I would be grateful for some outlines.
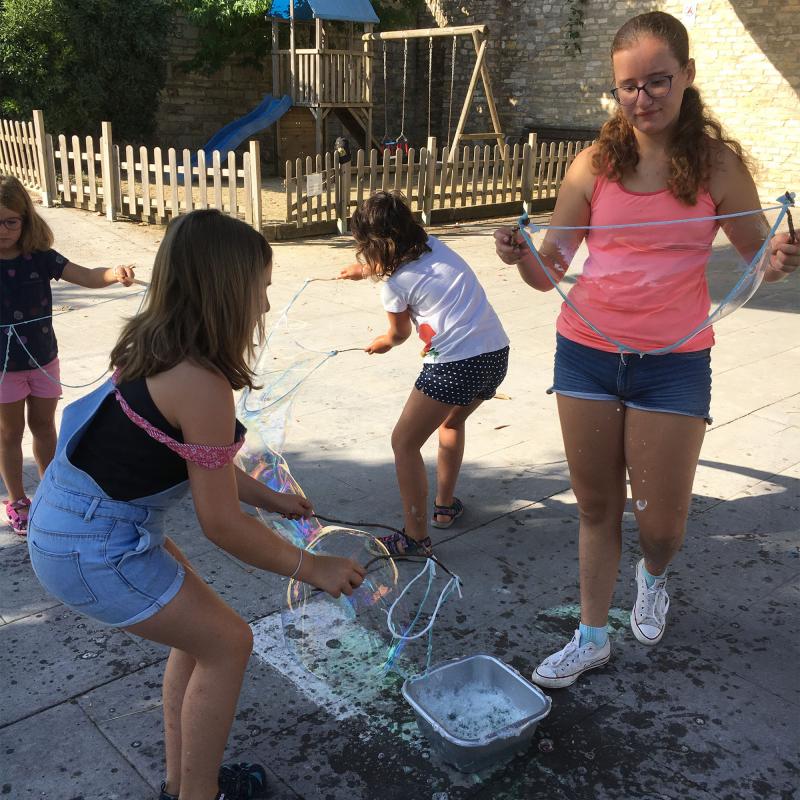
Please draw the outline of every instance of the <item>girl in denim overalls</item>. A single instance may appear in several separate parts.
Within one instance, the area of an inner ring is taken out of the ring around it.
[[[271,249],[262,236],[243,223],[213,211],[197,211],[172,222],[156,256],[151,285],[143,312],[127,323],[111,355],[113,379],[65,409],[56,452],[32,503],[28,541],[33,568],[44,587],[69,607],[105,623],[171,647],[163,683],[166,765],[161,800],[226,800],[267,797],[266,771],[256,764],[220,766],[252,644],[252,630],[197,574],[164,530],[164,514],[190,488],[201,529],[210,540],[244,562],[278,574],[294,576],[336,596],[349,593],[362,582],[363,570],[353,561],[304,553],[242,510],[239,501],[293,518],[310,515],[312,507],[304,497],[274,492],[235,467],[231,461],[243,442],[244,427],[235,419],[233,390],[251,385],[253,375],[248,366],[254,333],[261,335],[271,274]]]

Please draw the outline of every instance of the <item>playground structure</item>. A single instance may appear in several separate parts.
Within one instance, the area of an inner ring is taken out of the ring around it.
[[[409,145],[405,132],[409,41],[428,39],[427,80],[427,134],[431,135],[431,104],[433,77],[433,47],[435,39],[451,38],[447,144],[454,151],[462,141],[495,140],[499,146],[503,146],[503,137],[486,61],[488,27],[483,25],[373,32],[374,25],[379,21],[368,0],[352,0],[334,3],[327,0],[274,0],[269,13],[272,20],[272,63],[273,97],[288,96],[292,107],[277,120],[278,158],[284,161],[323,152],[327,139],[327,126],[330,116],[335,117],[354,139],[358,148],[369,150],[374,145],[382,150],[388,146],[392,155],[398,146],[407,153]],[[389,132],[388,107],[391,90],[388,77],[388,45],[403,42],[400,131],[393,135]],[[475,61],[468,87],[459,114],[454,137],[451,141],[456,66],[458,61],[458,43],[465,38],[474,45]],[[492,128],[490,132],[464,133],[479,79],[482,84]],[[384,120],[384,132],[380,140],[374,136],[374,82],[376,78],[374,46],[381,43]],[[335,31],[341,46],[334,49],[333,23],[346,23],[346,32]],[[288,23],[288,49],[280,46],[287,37],[282,28]],[[363,35],[355,36],[356,24],[363,25]],[[297,47],[298,41],[308,41],[310,47]]]

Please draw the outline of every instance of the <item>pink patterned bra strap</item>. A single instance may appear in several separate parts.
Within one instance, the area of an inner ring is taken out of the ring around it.
[[[244,437],[230,445],[222,446],[180,443],[157,428],[132,409],[122,396],[118,388],[115,388],[115,396],[122,410],[129,419],[152,438],[166,446],[186,461],[190,461],[205,469],[218,469],[226,465],[232,460],[244,443]],[[112,382],[116,385],[117,372],[112,377]]]

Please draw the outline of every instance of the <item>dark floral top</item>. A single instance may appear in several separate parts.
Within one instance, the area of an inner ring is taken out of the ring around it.
[[[45,251],[38,251],[11,259],[0,259],[0,373],[8,354],[7,371],[22,371],[36,368],[36,362],[43,367],[56,357],[58,352],[57,343],[52,324],[52,298],[50,281],[60,279],[68,260],[53,249]],[[12,325],[11,337],[6,337]]]

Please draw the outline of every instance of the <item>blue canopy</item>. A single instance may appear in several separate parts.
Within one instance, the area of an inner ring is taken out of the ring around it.
[[[301,21],[309,21],[313,19],[319,19],[378,24],[379,20],[369,0],[294,0],[294,19]],[[273,0],[268,16],[288,20],[290,16],[289,6],[291,0]]]

